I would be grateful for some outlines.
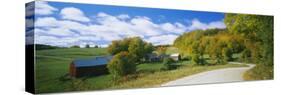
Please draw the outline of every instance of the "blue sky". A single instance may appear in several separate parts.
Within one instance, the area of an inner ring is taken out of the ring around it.
[[[35,27],[27,26],[27,33],[35,33],[35,43],[40,44],[45,44],[57,46],[63,46],[68,47],[74,45],[86,46],[84,45],[89,44],[92,46],[97,45],[105,47],[113,40],[119,40],[126,37],[133,37],[137,36],[143,38],[144,41],[150,42],[156,45],[172,44],[177,37],[185,32],[188,32],[193,30],[202,29],[202,30],[214,28],[226,28],[223,22],[224,14],[222,13],[206,12],[179,10],[161,9],[149,8],[129,7],[113,6],[103,5],[87,4],[69,3],[53,2],[35,1],[35,7],[31,6],[26,8],[27,16],[26,18],[27,24],[34,24]],[[28,17],[34,16],[35,14],[35,20]],[[35,12],[29,12],[35,9]]]

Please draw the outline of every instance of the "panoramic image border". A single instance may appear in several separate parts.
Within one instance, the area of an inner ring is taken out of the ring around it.
[[[26,74],[27,90],[34,93],[47,93],[77,91],[91,91],[121,89],[174,86],[216,83],[221,83],[236,82],[258,80],[272,80],[274,77],[274,65],[273,60],[274,50],[273,46],[274,24],[274,17],[269,15],[244,14],[234,13],[208,12],[200,11],[167,9],[132,7],[89,4],[59,2],[47,1],[35,1],[26,4],[26,67],[27,68]]]

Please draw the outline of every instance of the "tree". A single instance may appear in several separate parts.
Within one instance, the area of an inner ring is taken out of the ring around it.
[[[232,52],[230,48],[226,47],[222,49],[222,53],[224,61],[231,61],[232,59]]]
[[[151,53],[154,51],[154,45],[153,47],[152,43],[146,43],[144,47],[145,51],[146,54]]]
[[[169,70],[173,69],[173,65],[172,65],[175,61],[171,58],[164,58],[163,63],[163,67],[160,69],[165,70]]]
[[[134,73],[136,70],[136,65],[131,55],[130,56],[128,52],[121,52],[117,54],[116,54],[108,64],[107,67],[114,80],[116,80],[121,77],[130,74]]]
[[[246,48],[242,53],[241,59],[245,62],[257,63],[256,67],[250,70],[247,74],[250,78],[251,79],[272,79],[273,77],[273,16],[252,15],[242,14],[226,14],[225,19],[225,23],[229,31],[230,32],[244,37],[247,38],[244,42]]]
[[[167,48],[162,46],[161,46],[159,47],[158,47],[156,51],[158,55],[162,55],[166,54],[166,52]]]
[[[250,62],[251,60],[251,51],[248,49],[246,49],[241,53],[240,60],[246,62]]]
[[[94,48],[99,48],[98,45],[95,45]]]
[[[216,64],[223,64],[227,63],[227,56],[231,56],[233,54],[229,54],[229,55],[225,53],[229,53],[226,51],[228,51],[226,47],[227,47],[227,42],[226,44],[225,40],[222,40],[221,35],[216,35],[218,36],[214,36],[210,41],[211,42],[209,47],[208,49],[208,53],[210,56],[210,57],[212,60],[211,64],[215,65]]]
[[[198,64],[206,64],[206,61],[204,59],[204,54],[208,53],[208,50],[207,50],[211,45],[209,40],[213,38],[212,37],[224,31],[223,29],[209,29],[207,30],[195,30],[190,32],[184,33],[185,34],[179,36],[174,42],[174,46],[178,48],[181,53],[185,55],[191,55],[191,57],[196,57],[194,58],[190,58],[193,59],[198,59],[197,65]]]
[[[132,56],[133,56],[135,60],[140,61],[144,58],[146,54],[152,53],[152,52],[154,49],[153,45],[150,43],[148,43],[144,41],[139,37],[133,37],[129,38],[126,38],[122,40],[120,40],[112,41],[112,42],[107,49],[109,53],[113,55],[117,54],[121,52],[127,52]]]
[[[145,47],[145,44],[141,39],[137,37],[138,38],[132,38],[131,42],[129,44],[128,50],[131,55],[135,55],[138,60],[138,61],[145,56],[146,52],[145,49],[144,45]]]
[[[80,46],[76,45],[72,46],[70,47],[72,48],[80,48]]]
[[[258,62],[259,63],[273,64],[272,59],[273,61],[273,17],[271,16],[252,15],[251,15],[243,14],[226,14],[225,19],[225,23],[228,29],[231,33],[239,34],[240,35],[248,38],[248,43],[259,43],[261,44],[257,47],[262,47],[263,52],[262,52],[260,60],[262,61]]]
[[[50,49],[54,49],[63,48],[61,47],[53,46],[49,45],[39,44],[35,44],[36,50],[43,50]],[[33,44],[32,47],[34,47]]]
[[[84,47],[86,48],[90,48],[90,45],[88,44]]]
[[[192,54],[192,58],[191,56],[192,60],[192,63],[195,64],[200,64],[200,56],[197,54]]]
[[[114,40],[116,41],[112,41],[112,42],[107,49],[107,50],[110,54],[114,55],[120,52],[124,51],[128,51],[128,48],[129,42],[126,41],[128,40],[122,40],[124,41],[120,40]]]
[[[192,62],[199,65],[204,65],[205,64],[204,57],[204,53],[205,47],[202,43],[201,46],[199,41],[194,41],[192,45],[191,43],[192,51],[191,50],[192,54]]]

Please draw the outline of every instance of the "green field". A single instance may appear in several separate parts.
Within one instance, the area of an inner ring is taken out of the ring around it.
[[[103,55],[107,55],[106,49],[104,48],[82,48],[84,49],[76,48],[71,48],[67,49],[58,49],[44,50],[40,50],[36,51],[36,92],[50,92],[65,91],[74,90],[70,88],[72,83],[71,81],[65,81],[63,80],[64,76],[68,73],[69,65],[74,59],[79,58],[86,58],[90,57]]]
[[[103,75],[99,76],[87,77],[76,79],[71,78],[67,76],[68,73],[69,65],[74,59],[79,58],[90,58],[96,56],[108,55],[105,48],[63,48],[65,49],[60,49],[40,50],[36,51],[36,93],[59,92],[70,91],[93,90],[111,89],[120,88],[150,87],[157,86],[163,83],[182,77],[205,71],[216,69],[231,67],[239,67],[245,65],[236,65],[232,64],[212,66],[195,66],[188,61],[181,61],[174,64],[181,66],[177,69],[168,71],[162,71],[161,68],[164,65],[160,62],[145,63],[137,65],[137,73],[132,75],[127,79],[125,79],[119,83],[112,83],[110,75]]]

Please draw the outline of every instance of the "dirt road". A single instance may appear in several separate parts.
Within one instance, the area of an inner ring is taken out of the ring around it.
[[[231,82],[244,81],[243,78],[243,74],[248,70],[254,67],[256,65],[252,64],[248,64],[247,63],[248,67],[229,68],[216,70],[209,71],[193,75],[189,76],[179,79],[172,81],[169,82],[161,85],[162,86],[171,86],[184,85],[199,84],[212,83],[216,83]],[[233,62],[230,64],[239,64],[241,63],[237,63]]]

